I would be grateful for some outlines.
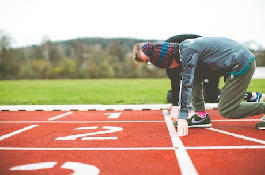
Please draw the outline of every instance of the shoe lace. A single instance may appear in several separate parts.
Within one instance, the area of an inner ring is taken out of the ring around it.
[[[188,115],[187,119],[191,119],[191,117],[196,113],[194,112],[189,112]]]

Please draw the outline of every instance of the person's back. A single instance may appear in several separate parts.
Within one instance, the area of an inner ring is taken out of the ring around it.
[[[244,45],[237,42],[231,39],[226,38],[222,37],[202,37],[194,39],[189,39],[184,41],[179,45],[181,58],[182,56],[183,65],[190,65],[190,63],[197,67],[195,71],[205,78],[218,77],[222,76],[226,73],[234,73],[238,72],[248,65],[254,56]]]

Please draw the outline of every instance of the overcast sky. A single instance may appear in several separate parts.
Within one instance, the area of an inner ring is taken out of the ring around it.
[[[0,29],[13,38],[13,46],[22,46],[41,43],[44,36],[48,36],[52,41],[70,39],[80,37],[126,37],[146,39],[153,39],[164,40],[176,34],[192,33],[204,36],[222,36],[231,38],[243,43],[250,40],[254,40],[265,47],[265,0],[129,0],[30,0],[0,0]]]

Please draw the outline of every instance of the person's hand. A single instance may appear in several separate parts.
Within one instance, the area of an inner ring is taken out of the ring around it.
[[[172,104],[171,102],[171,104],[168,108],[168,114],[171,114]]]
[[[188,135],[188,124],[186,119],[178,119],[178,135],[180,136],[184,136]]]
[[[179,106],[171,106],[170,115],[173,121],[173,122],[177,120],[179,115]]]

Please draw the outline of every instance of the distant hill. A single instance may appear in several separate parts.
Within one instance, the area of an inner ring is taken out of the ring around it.
[[[64,47],[73,47],[75,42],[79,42],[88,45],[99,45],[104,49],[108,47],[111,44],[116,41],[118,41],[123,48],[123,51],[126,53],[131,51],[134,45],[138,43],[149,42],[157,42],[160,40],[149,40],[130,38],[111,38],[93,37],[86,37],[82,38],[79,38],[67,40],[57,41],[53,42]]]

